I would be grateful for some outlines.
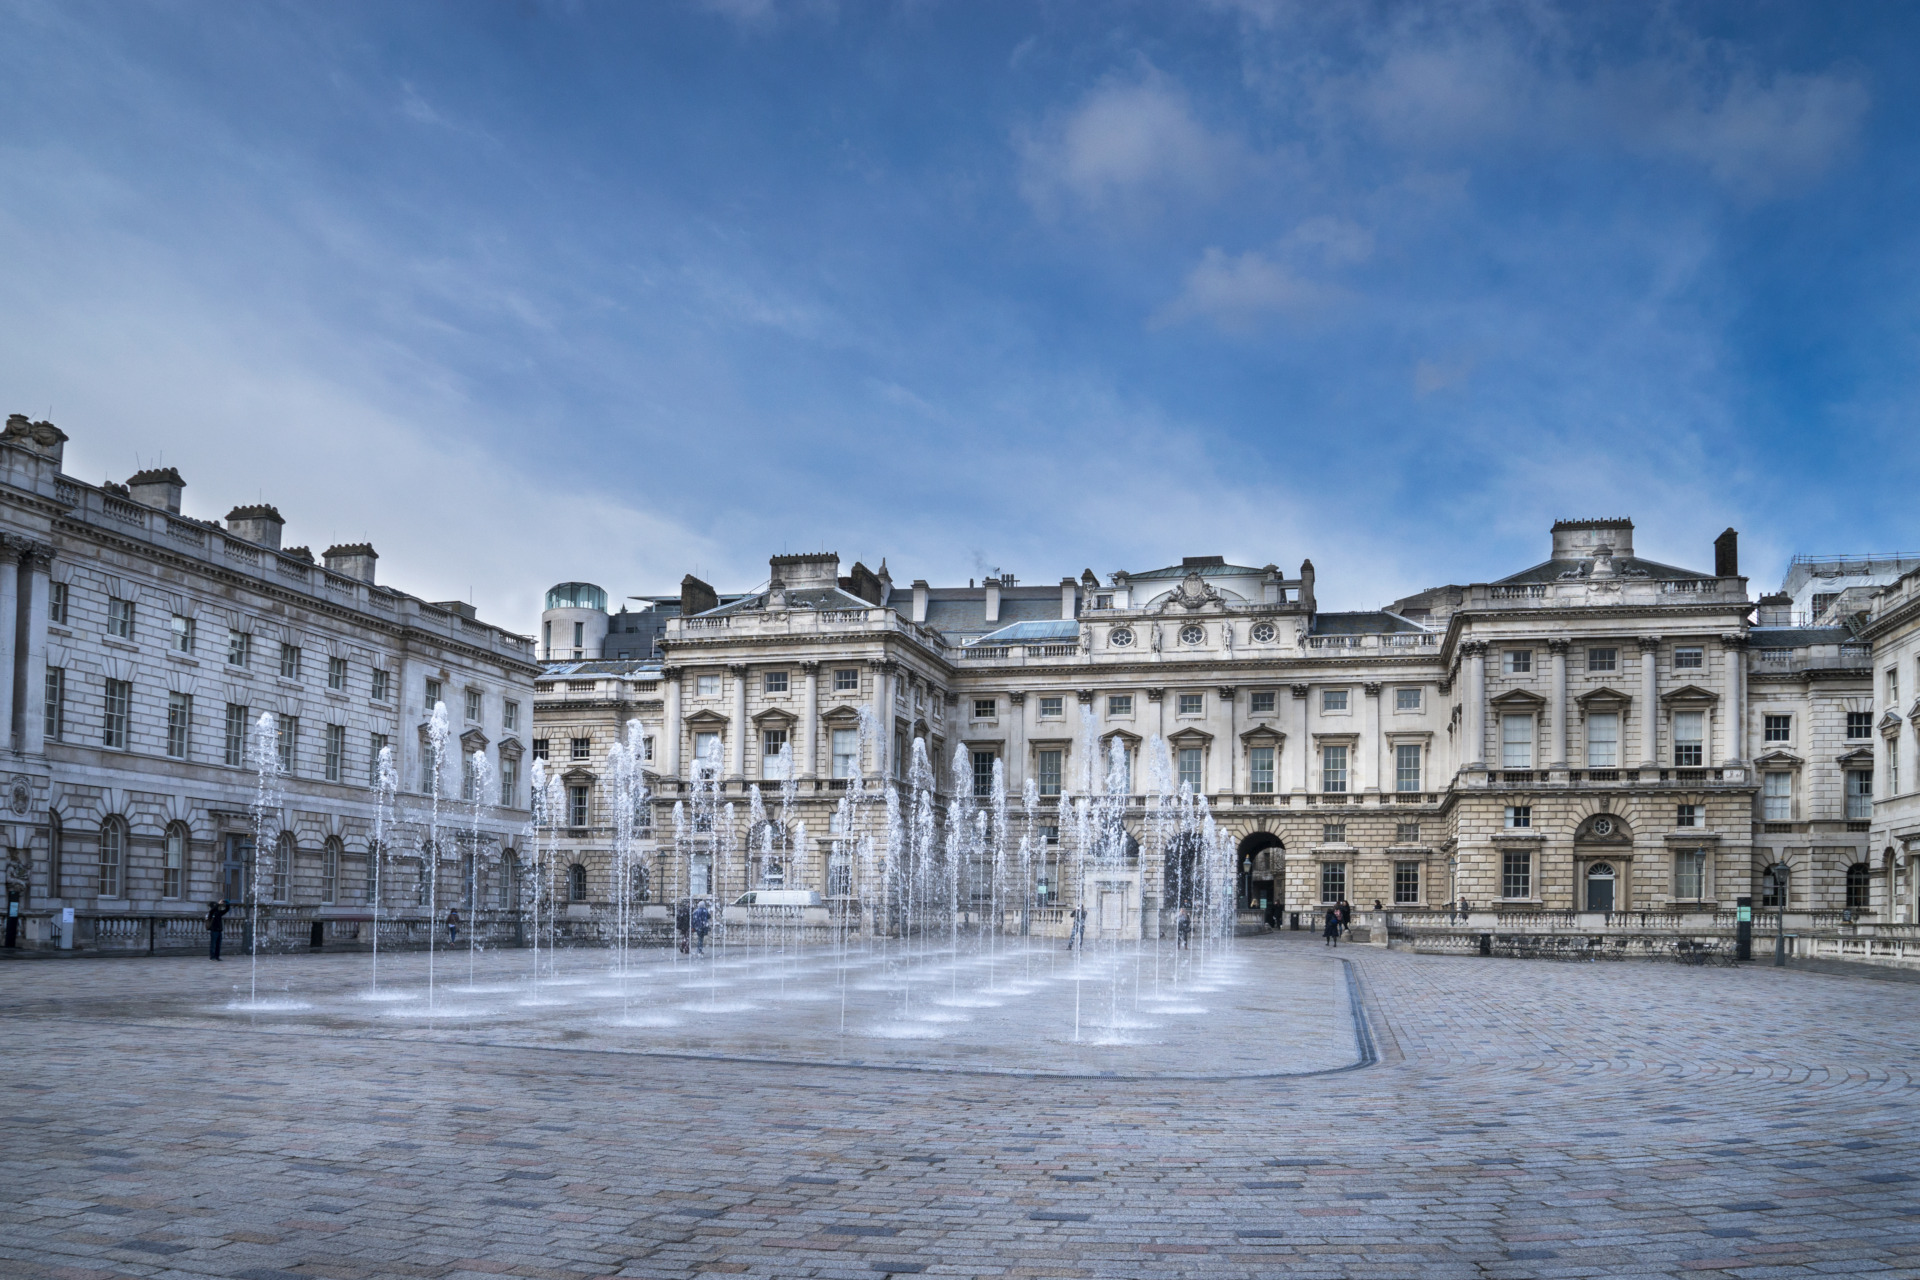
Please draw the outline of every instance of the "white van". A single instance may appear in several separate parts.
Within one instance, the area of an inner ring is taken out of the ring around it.
[[[824,899],[818,891],[807,889],[763,889],[743,893],[731,905],[735,907],[752,908],[812,908],[825,906]]]

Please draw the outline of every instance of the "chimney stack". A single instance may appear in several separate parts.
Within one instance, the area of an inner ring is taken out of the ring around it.
[[[690,617],[717,607],[719,602],[715,588],[690,574],[684,577],[681,586],[681,616]]]
[[[1076,602],[1076,584],[1074,579],[1070,577],[1062,578],[1060,585],[1061,593],[1061,620],[1073,620],[1077,617]]]
[[[368,543],[336,545],[328,548],[323,554],[323,564],[328,571],[359,580],[371,586],[375,580],[375,563],[378,557],[373,547]]]
[[[239,506],[229,512],[226,519],[229,532],[244,540],[264,545],[276,550],[280,549],[284,520],[277,509],[270,505]]]
[[[148,506],[159,507],[177,516],[181,511],[181,498],[184,482],[175,467],[142,470],[128,479],[127,484],[132,500]]]
[[[1715,560],[1715,575],[1722,578],[1739,577],[1738,558],[1737,531],[1729,526],[1714,542]]]
[[[915,580],[912,584],[912,622],[925,623],[927,619],[929,585],[926,580]]]
[[[984,580],[985,592],[985,621],[989,623],[998,623],[1000,608],[1000,592],[1001,586],[999,577],[989,577]]]

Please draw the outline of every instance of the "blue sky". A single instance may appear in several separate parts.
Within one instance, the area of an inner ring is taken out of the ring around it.
[[[471,595],[489,617],[530,631],[546,585],[582,577],[619,594],[668,591],[690,570],[729,590],[761,581],[767,553],[827,547],[939,583],[1004,569],[1031,583],[1215,552],[1250,563],[1315,561],[1326,605],[1367,608],[1428,584],[1494,577],[1541,560],[1553,518],[1631,514],[1644,555],[1710,568],[1713,535],[1738,526],[1748,575],[1770,587],[1792,552],[1913,550],[1916,383],[1916,19],[1910,6],[1226,3],[803,2],[223,4],[5,0],[0,13],[0,399],[70,432],[69,470],[116,480],[159,457],[183,470],[192,515],[265,498],[287,514],[290,543],[374,540],[386,580],[434,598]]]

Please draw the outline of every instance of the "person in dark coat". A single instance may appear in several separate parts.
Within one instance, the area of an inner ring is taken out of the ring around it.
[[[691,917],[692,907],[689,900],[682,899],[675,906],[675,926],[678,950],[683,954],[689,952],[689,936],[691,928]]]
[[[230,909],[230,903],[224,901],[210,902],[205,924],[209,934],[209,958],[213,961],[220,961],[223,935],[224,919]]]
[[[1329,905],[1326,910],[1324,919],[1323,934],[1325,945],[1337,946],[1341,927],[1339,910],[1337,905]]]
[[[703,901],[693,908],[690,920],[697,951],[700,955],[704,955],[708,936],[711,928],[712,912],[709,904]]]
[[[1178,948],[1184,949],[1189,947],[1192,921],[1189,909],[1182,907],[1178,915],[1176,927],[1177,941]]]
[[[1084,906],[1076,906],[1069,914],[1071,925],[1070,934],[1067,944],[1067,949],[1072,949],[1077,945],[1081,945],[1084,950],[1084,935],[1087,913]]]
[[[446,927],[448,931],[450,944],[456,942],[460,922],[460,916],[457,907],[449,907],[446,919]]]
[[[1336,909],[1338,913],[1340,927],[1343,933],[1350,930],[1353,909],[1349,901],[1343,898],[1338,901]]]

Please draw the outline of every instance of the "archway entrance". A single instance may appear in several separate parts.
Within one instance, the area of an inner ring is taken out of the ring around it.
[[[1253,832],[1242,839],[1237,850],[1237,905],[1241,910],[1262,912],[1269,925],[1277,923],[1284,905],[1285,886],[1284,867],[1284,844],[1278,836],[1270,832]]]

